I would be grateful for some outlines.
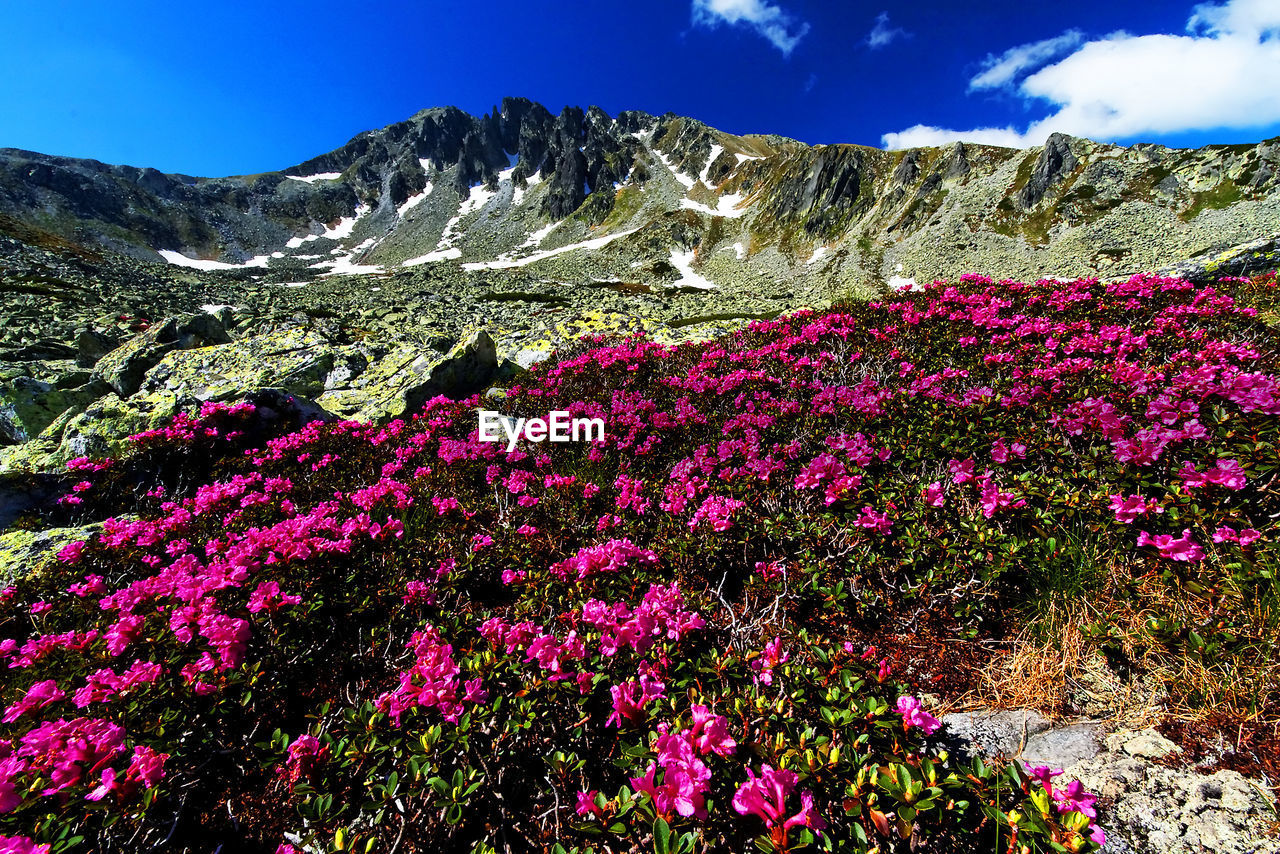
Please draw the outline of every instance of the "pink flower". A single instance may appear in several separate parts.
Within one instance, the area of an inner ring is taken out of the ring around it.
[[[67,591],[82,598],[91,595],[96,595],[100,596],[106,593],[106,589],[103,577],[99,575],[85,575],[83,584],[73,584],[68,586]]]
[[[953,459],[949,461],[948,466],[952,474],[953,484],[960,485],[974,480],[974,460],[971,458],[964,461]]]
[[[28,837],[12,837],[0,835],[0,854],[50,854],[51,844],[36,845],[34,841]]]
[[[1198,561],[1204,559],[1204,551],[1191,537],[1191,529],[1184,529],[1182,536],[1177,538],[1166,534],[1152,536],[1145,531],[1140,531],[1137,543],[1139,547],[1146,545],[1153,545],[1160,551],[1161,555],[1175,561],[1187,562]]]
[[[404,604],[419,602],[423,602],[430,603],[434,598],[430,587],[424,582],[417,580],[411,580],[406,585],[406,592],[402,600]]]
[[[274,613],[283,607],[299,604],[302,598],[297,595],[282,595],[278,583],[274,581],[260,583],[250,596],[247,607],[248,611],[255,613],[263,611]]]
[[[771,685],[773,680],[773,669],[780,664],[788,660],[789,654],[781,651],[782,641],[781,637],[776,637],[766,644],[759,657],[752,660],[750,666],[754,672],[753,679],[764,685]]]
[[[855,520],[854,524],[865,529],[871,530],[886,536],[891,533],[892,523],[886,513],[878,512],[869,506],[864,506],[858,519]]]
[[[603,818],[605,814],[604,810],[595,803],[596,796],[599,794],[598,790],[591,790],[579,792],[576,797],[576,813],[581,816],[593,815],[597,818]]]
[[[612,686],[610,690],[613,706],[613,711],[606,721],[606,725],[621,727],[623,719],[634,725],[644,722],[644,709],[650,701],[665,696],[665,683],[647,675],[641,675],[639,682],[629,681],[619,685]]]
[[[944,493],[940,482],[936,481],[927,486],[924,495],[925,503],[933,507],[942,507],[945,503]]]
[[[690,740],[700,754],[715,753],[723,757],[729,757],[737,747],[737,742],[728,734],[728,721],[725,717],[711,713],[708,707],[700,705],[693,705],[691,710],[693,721],[693,726],[689,733]]]
[[[898,712],[904,716],[904,728],[918,727],[922,729],[926,735],[931,735],[942,725],[938,720],[924,711],[919,700],[910,696],[903,696],[898,699],[896,707]]]
[[[287,782],[291,792],[298,781],[309,780],[328,761],[330,754],[329,748],[322,745],[316,737],[305,733],[289,745],[285,764],[276,769],[277,774]]]
[[[1234,459],[1219,460],[1219,462],[1205,473],[1205,477],[1208,482],[1218,484],[1233,490],[1242,490],[1247,484],[1247,479],[1239,462]]]
[[[59,560],[65,563],[73,564],[79,561],[84,548],[86,544],[84,541],[75,541],[64,546],[56,555]]]
[[[813,795],[807,792],[801,794],[801,811],[788,818],[782,819],[786,812],[785,802],[798,781],[798,776],[793,772],[786,770],[776,770],[767,764],[762,766],[759,778],[749,767],[747,771],[748,779],[737,790],[732,802],[735,810],[742,815],[753,814],[759,816],[770,830],[781,826],[784,845],[787,831],[793,826],[805,826],[820,830],[827,825],[814,811]]]
[[[22,699],[9,706],[5,711],[2,719],[4,723],[12,723],[25,714],[41,709],[65,698],[66,694],[59,689],[55,680],[51,679],[36,683],[30,687]]]
[[[1144,500],[1142,496],[1134,494],[1126,498],[1119,494],[1110,495],[1111,508],[1115,513],[1115,521],[1130,524],[1139,516],[1152,512],[1163,513],[1163,510],[1154,499],[1150,501]]]

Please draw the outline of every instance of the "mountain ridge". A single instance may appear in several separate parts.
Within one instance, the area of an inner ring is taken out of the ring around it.
[[[572,280],[640,274],[667,285],[737,282],[782,276],[809,292],[842,293],[898,278],[933,279],[975,269],[1001,275],[1119,274],[1148,270],[1280,232],[1280,138],[1247,145],[1176,149],[1150,144],[1120,147],[1054,133],[1043,146],[1019,150],[972,144],[890,151],[843,143],[810,145],[775,135],[732,135],[690,118],[626,110],[612,117],[599,108],[566,107],[557,115],[527,98],[507,98],[489,113],[474,117],[455,107],[431,107],[392,125],[361,132],[337,148],[276,172],[211,178],[0,148],[0,212],[76,242],[150,260],[207,268],[261,268],[267,279],[358,273],[387,274],[420,263],[456,263],[476,269],[543,263],[539,253],[556,252],[547,272]],[[737,270],[726,270],[717,257],[731,251]]]

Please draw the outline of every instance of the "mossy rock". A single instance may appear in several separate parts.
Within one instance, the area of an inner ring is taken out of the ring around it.
[[[9,586],[19,579],[39,571],[40,567],[54,558],[61,549],[72,542],[88,540],[97,533],[102,525],[95,523],[87,526],[63,528],[52,528],[41,531],[12,530],[0,534],[0,588]]]
[[[50,382],[22,375],[6,382],[0,388],[0,444],[14,444],[28,441],[39,435],[66,413],[80,411],[111,389],[104,383],[94,381],[72,388],[60,388]]]
[[[338,361],[333,346],[319,334],[302,329],[288,329],[215,346],[169,352],[146,375],[139,390],[144,393],[170,393],[223,402],[242,398],[249,391],[259,388],[281,388],[296,396],[312,398],[324,392],[326,380]]]

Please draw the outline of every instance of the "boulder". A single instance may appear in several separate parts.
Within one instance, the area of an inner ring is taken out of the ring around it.
[[[137,389],[142,393],[169,393],[222,402],[242,399],[245,394],[258,388],[277,388],[299,397],[314,398],[324,391],[327,379],[338,361],[332,344],[322,336],[307,329],[289,328],[222,344],[168,352],[146,372]]]
[[[111,389],[103,383],[92,381],[70,388],[59,387],[61,382],[18,375],[8,379],[0,388],[0,444],[16,444],[26,442],[39,435],[65,413],[79,411]]]
[[[99,360],[117,347],[119,342],[116,338],[98,330],[90,328],[86,328],[79,331],[76,338],[76,359],[78,364],[83,367],[93,367]]]
[[[50,560],[67,544],[88,539],[100,529],[100,524],[68,528],[52,528],[37,532],[20,530],[0,532],[0,588],[6,587],[23,577],[39,570],[41,566]]]
[[[486,330],[480,329],[467,336],[445,355],[410,344],[401,343],[384,352],[365,350],[369,360],[369,367],[348,383],[329,387],[317,400],[321,406],[340,417],[377,422],[402,417],[419,409],[431,398],[441,395],[459,399],[479,391],[494,380],[498,367],[496,346]]]
[[[169,317],[107,354],[96,363],[96,376],[108,385],[120,398],[128,397],[138,391],[146,374],[171,352],[229,343],[231,339],[218,317],[205,313],[176,317]]]

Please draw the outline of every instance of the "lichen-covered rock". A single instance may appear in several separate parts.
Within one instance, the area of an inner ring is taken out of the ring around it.
[[[5,587],[37,570],[46,562],[53,559],[62,548],[72,542],[87,540],[100,529],[101,525],[96,523],[91,525],[67,528],[51,528],[40,531],[13,530],[0,533],[0,588]]]
[[[79,411],[110,389],[104,384],[99,382],[88,382],[67,388],[66,383],[84,379],[84,376],[69,376],[47,379],[42,379],[27,375],[12,376],[15,370],[0,371],[0,444],[15,444],[25,442],[39,435],[52,423],[67,411]]]
[[[117,347],[120,343],[116,337],[92,328],[83,328],[77,334],[75,344],[77,363],[83,367],[94,367],[99,360]]]
[[[1196,282],[1207,282],[1223,276],[1252,276],[1276,271],[1280,266],[1280,233],[1272,235],[1175,264],[1164,269],[1161,274],[1187,279]]]
[[[1060,780],[1079,780],[1087,790],[1100,795],[1099,822],[1110,839],[1106,849],[1144,854],[1277,854],[1280,850],[1280,839],[1270,832],[1275,809],[1262,787],[1234,771],[1224,770],[1209,774],[1175,770],[1128,754],[1108,752],[1066,768]]]
[[[1233,770],[1204,774],[1189,770],[1176,770],[1156,763],[1180,752],[1178,747],[1151,729],[1102,737],[1099,723],[1091,721],[1057,724],[1030,710],[950,714],[943,717],[943,738],[961,755],[975,754],[1064,770],[1056,785],[1078,780],[1100,798],[1097,817],[1109,840],[1103,850],[1120,854],[1280,854],[1280,839],[1268,832],[1275,809],[1264,789]]]
[[[96,376],[112,388],[119,397],[128,397],[138,391],[146,374],[170,352],[228,343],[232,340],[219,320],[212,315],[202,312],[181,317],[168,317],[104,356],[96,365]]]
[[[321,394],[336,363],[334,346],[321,335],[308,329],[294,328],[261,335],[244,337],[237,341],[213,346],[169,352],[147,372],[139,387],[141,393],[165,392],[221,402],[242,398],[247,391],[267,387],[283,389],[296,396],[312,398]]]
[[[428,400],[439,395],[461,398],[480,390],[495,379],[498,367],[496,347],[488,331],[481,329],[473,332],[443,356],[434,351],[407,344],[400,344],[383,353],[373,354],[368,368],[344,384],[330,387],[316,401],[326,409],[342,417],[372,421],[383,421],[403,416],[419,409]]]
[[[128,446],[127,438],[138,433],[162,427],[179,411],[195,411],[200,401],[191,398],[181,399],[176,394],[160,392],[122,399],[114,394],[109,394],[96,401],[81,413],[68,421],[59,439],[56,449],[41,460],[43,468],[64,465],[68,460],[83,456],[96,458],[121,455]]]

